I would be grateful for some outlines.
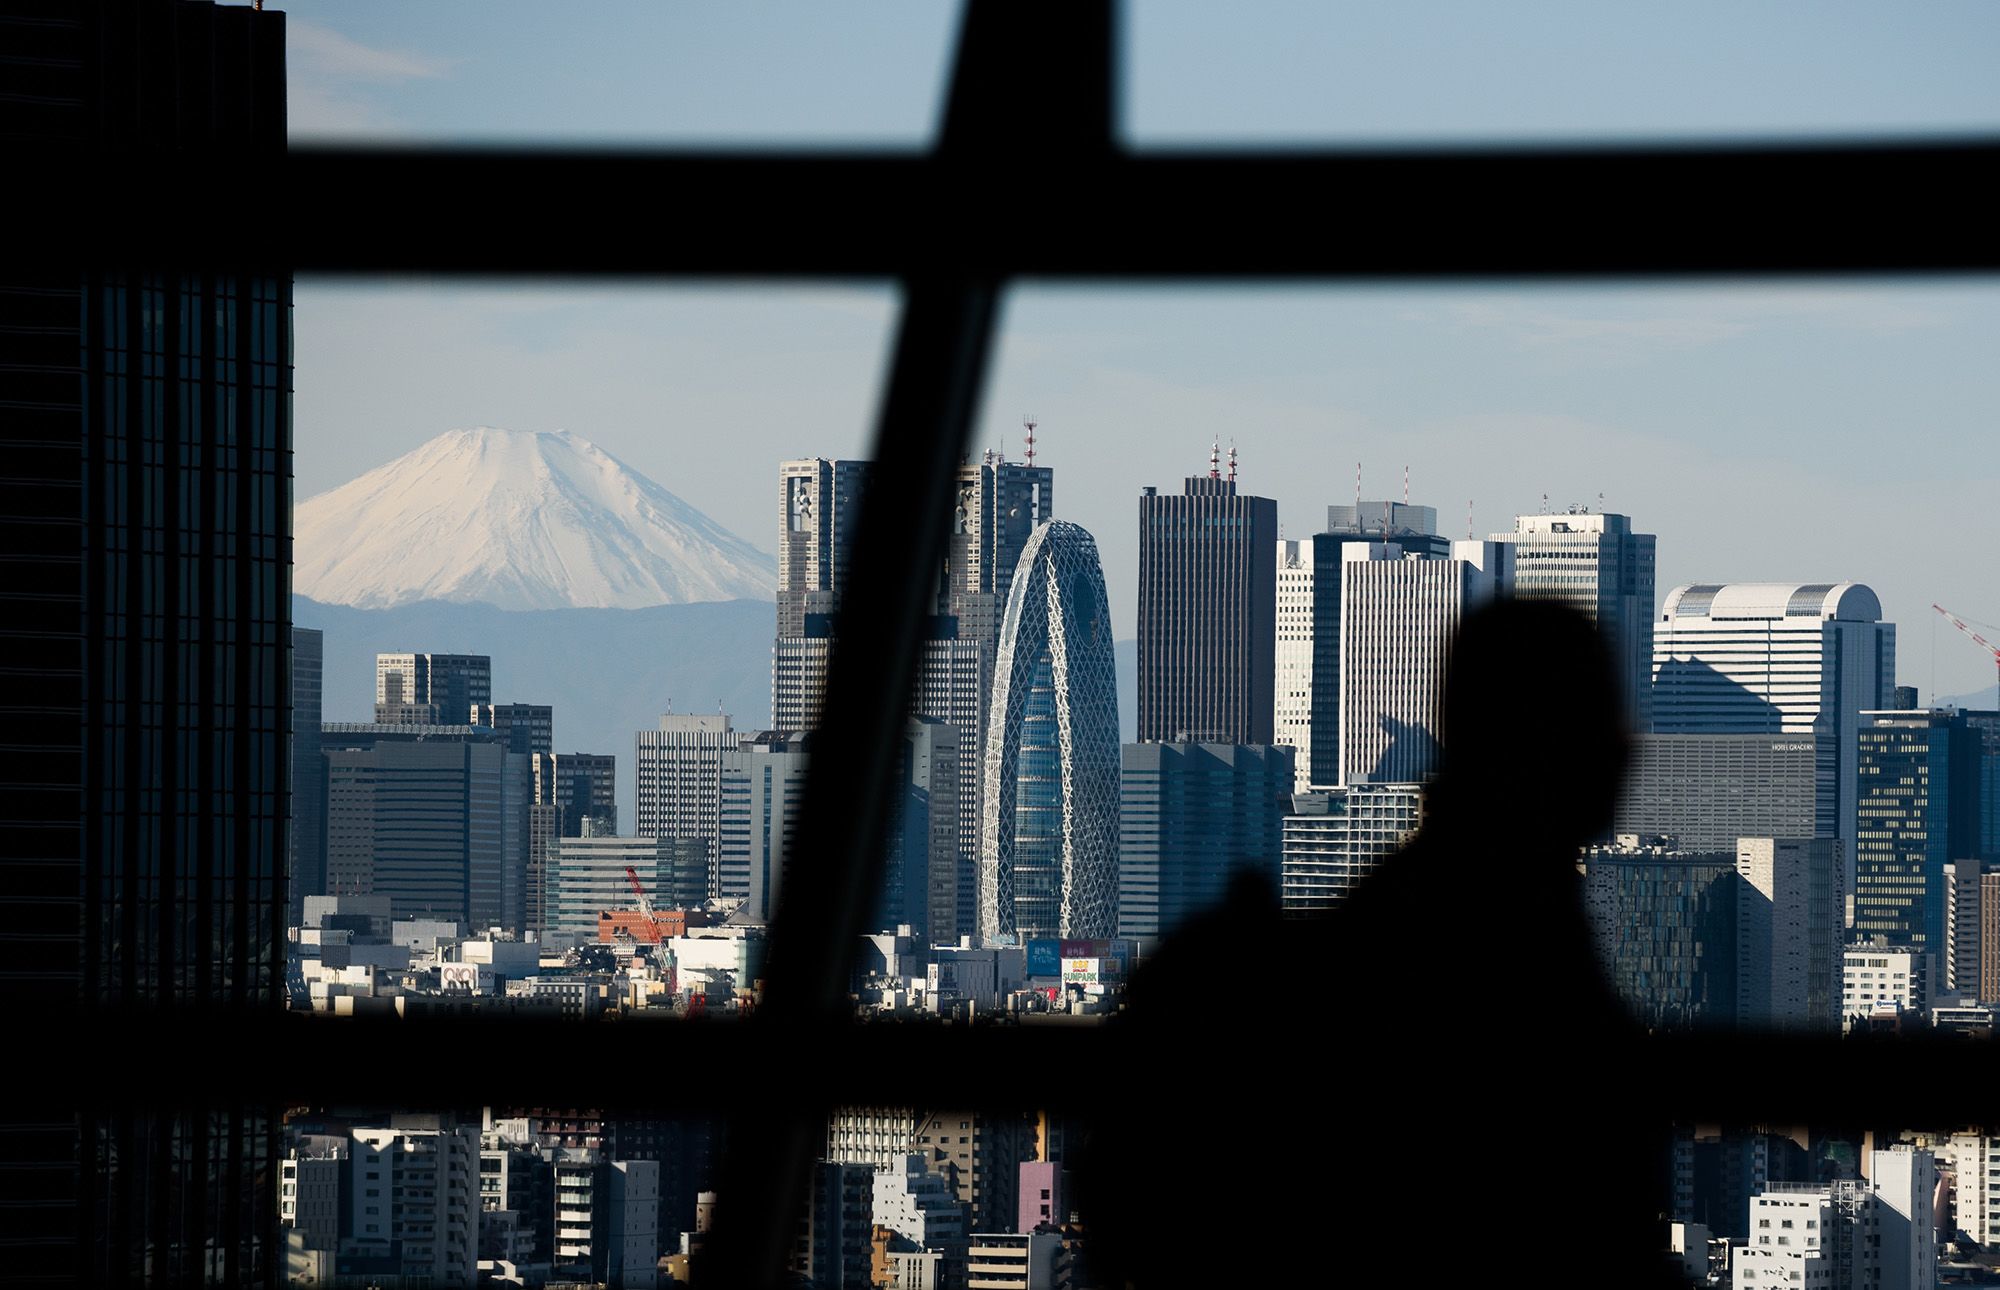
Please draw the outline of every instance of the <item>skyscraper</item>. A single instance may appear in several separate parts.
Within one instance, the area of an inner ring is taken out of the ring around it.
[[[635,733],[635,834],[655,838],[698,838],[705,844],[710,872],[710,896],[721,895],[718,867],[719,811],[722,755],[738,745],[727,714],[697,715],[668,714],[661,717],[659,729]]]
[[[848,573],[847,558],[867,478],[868,462],[815,458],[780,463],[780,532],[778,556],[777,638],[803,636],[806,613],[834,613]]]
[[[1078,525],[1052,520],[1031,535],[1014,576],[1000,637],[984,752],[978,930],[985,937],[1105,937],[1115,927],[1119,752],[1116,685],[1108,602],[1094,539]]]
[[[529,818],[532,784],[529,757],[510,751],[501,732],[481,726],[328,723],[322,737],[328,784],[328,885],[336,895],[389,895],[394,916],[450,919],[476,927],[521,928],[526,921]]]
[[[1328,506],[1328,530],[1313,537],[1278,542],[1274,740],[1299,750],[1295,762],[1295,792],[1329,788],[1339,783],[1340,625],[1342,548],[1372,541],[1395,542],[1405,553],[1445,559],[1450,555],[1451,541],[1436,534],[1435,508],[1388,501],[1362,501],[1353,506]]]
[[[1033,531],[1053,515],[1053,471],[1048,467],[1006,461],[999,453],[988,451],[979,462],[959,466],[938,611],[956,621],[958,637],[987,644],[989,664],[997,642],[1014,571]]]
[[[1509,583],[1508,548],[1492,542],[1453,541],[1450,558],[1430,558],[1394,543],[1351,544],[1341,547],[1339,783],[1421,783],[1437,770],[1446,667],[1459,625],[1472,610],[1505,590]]]
[[[511,751],[528,755],[546,754],[552,751],[553,706],[521,703],[499,704],[471,704],[469,718],[453,718],[454,721],[470,719],[471,724],[491,727],[503,733]]]
[[[884,880],[875,926],[886,931],[907,923],[925,943],[950,942],[958,936],[960,811],[958,802],[962,746],[969,755],[971,740],[962,741],[958,728],[938,720],[911,717],[902,746],[889,829]]]
[[[1577,609],[1597,627],[1612,650],[1628,704],[1631,727],[1636,733],[1650,730],[1652,675],[1652,618],[1655,600],[1655,535],[1634,533],[1627,515],[1573,510],[1562,514],[1518,516],[1513,533],[1495,534],[1491,539],[1513,547],[1513,594],[1519,599],[1552,601]]]
[[[281,1004],[290,773],[291,282],[288,274],[229,267],[79,265],[23,241],[0,276],[0,328],[5,334],[0,603],[0,700],[11,714],[0,776],[7,786],[0,845],[9,862],[0,900],[0,978],[12,998],[118,1007],[269,1009]],[[246,196],[263,190],[263,171],[286,147],[285,15],[235,7],[132,0],[17,8],[5,34],[10,71],[0,121],[24,193],[86,177],[155,175],[132,189],[134,207],[173,202],[182,179]],[[207,1107],[82,1117],[21,1106],[11,1116],[0,1232],[9,1280],[61,1283],[268,1284],[276,1279],[276,1131],[263,1106],[225,1099]]]
[[[956,874],[947,891],[943,874],[933,873],[933,904],[929,932],[936,944],[976,932],[983,762],[981,752],[990,695],[989,670],[996,645],[956,635],[934,633],[924,641],[911,701],[911,718],[946,722],[956,731],[958,779],[956,806],[958,818]]]
[[[489,656],[422,653],[386,653],[377,655],[376,690],[377,722],[461,725],[470,722],[472,706],[492,703],[492,670]]]
[[[291,911],[298,912],[303,896],[325,894],[325,772],[320,750],[323,676],[323,633],[317,629],[292,628],[292,774],[290,853],[288,904]]]
[[[1164,496],[1149,486],[1140,497],[1137,695],[1137,737],[1141,742],[1182,740],[1265,745],[1273,742],[1276,574],[1271,554],[1278,536],[1276,501],[1238,493],[1233,454],[1228,478],[1223,477],[1215,454],[1207,476],[1186,478],[1181,496]]]
[[[1914,946],[1942,957],[1947,948],[1945,866],[1976,856],[1981,829],[1979,792],[1982,749],[1979,735],[1957,711],[1943,710],[1864,712],[1857,737],[1858,783],[1853,926],[1855,937],[1884,937],[1891,945]]]
[[[1282,823],[1281,906],[1289,917],[1334,908],[1358,882],[1411,839],[1421,825],[1423,804],[1421,785],[1363,784],[1304,794],[1294,794]]]
[[[1283,816],[1291,801],[1293,749],[1284,746],[1183,743],[1124,744],[1120,777],[1120,841],[1118,859],[1117,936],[1170,936],[1190,917],[1220,903],[1232,879],[1241,871],[1262,875],[1275,892],[1280,882]]]
[[[1813,584],[1736,583],[1683,585],[1669,592],[1654,630],[1653,731],[1660,733],[1825,734],[1819,748],[1821,784],[1836,801],[1836,825],[1849,863],[1847,889],[1853,892],[1857,736],[1863,711],[1889,708],[1894,691],[1895,626],[1881,621],[1880,602],[1867,586],[1845,582]]]
[[[792,834],[797,825],[809,761],[808,736],[802,732],[767,731],[741,741],[736,748],[723,752],[720,758],[718,821],[718,896],[746,901],[751,919],[767,921],[775,909],[790,856]]]

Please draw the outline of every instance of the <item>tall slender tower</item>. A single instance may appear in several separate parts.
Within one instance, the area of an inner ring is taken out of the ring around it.
[[[1105,938],[1115,929],[1119,812],[1119,756],[1116,684],[1108,602],[1094,538],[1077,525],[1055,520],[1038,528],[1028,541],[1014,578],[1002,627],[984,755],[978,928],[983,936]]]
[[[1181,496],[1163,495],[1149,486],[1140,497],[1140,583],[1138,601],[1137,737],[1141,741],[1187,741],[1269,745],[1273,740],[1275,647],[1277,506],[1274,500],[1239,493],[1232,459],[1229,478],[1222,477],[1217,446],[1208,475],[1186,478]]]

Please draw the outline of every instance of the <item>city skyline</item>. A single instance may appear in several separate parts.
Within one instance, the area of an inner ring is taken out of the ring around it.
[[[1461,537],[1468,492],[1476,536],[1512,529],[1516,517],[1579,505],[1630,515],[1635,527],[1660,536],[1655,593],[1699,581],[1854,580],[1877,588],[1887,617],[1906,626],[1903,681],[1930,698],[1981,693],[1990,683],[1989,663],[1930,619],[1932,602],[1992,620],[1978,554],[2000,538],[2000,520],[1982,506],[1999,479],[1977,451],[1980,400],[2000,393],[1966,347],[2000,339],[2000,290],[1965,284],[1949,287],[1636,288],[1620,290],[1162,293],[1161,308],[1134,313],[1130,293],[1022,292],[1013,302],[970,458],[995,445],[1021,458],[1020,406],[1039,407],[1038,458],[1066,481],[1058,513],[1100,535],[1117,639],[1133,639],[1137,548],[1130,499],[1202,469],[1233,390],[1243,391],[1234,434],[1245,488],[1277,497],[1285,537],[1311,536],[1326,506],[1352,500],[1357,460],[1368,496],[1399,495],[1407,463],[1411,499],[1437,508],[1441,533]],[[676,491],[761,550],[771,547],[769,464],[793,456],[866,457],[875,373],[893,314],[888,293],[518,292],[483,287],[439,293],[337,287],[306,310],[302,286],[299,347],[328,375],[301,379],[297,496],[302,499],[460,422],[559,421]],[[1329,342],[1358,338],[1372,319],[1399,333],[1400,345],[1371,340],[1334,384],[1357,383],[1370,408],[1310,403],[1268,356],[1251,361],[1233,334],[1285,316]],[[1408,368],[1424,353],[1486,390],[1445,398]],[[768,378],[783,374],[822,414],[805,422],[775,405]],[[1853,515],[1894,516],[1894,531],[1927,554],[1919,567]],[[809,355],[798,372],[769,355],[746,369],[753,333]],[[681,364],[673,342],[710,316],[709,334]],[[1759,387],[1724,400],[1712,387],[1750,373]],[[1819,355],[1841,370],[1839,394],[1818,388]],[[653,376],[634,378],[650,344],[669,356]],[[1885,410],[1900,401],[1933,414],[1915,426]],[[509,331],[553,329],[531,355]],[[628,418],[619,402],[644,398],[665,411]],[[1213,346],[1183,332],[1206,313]],[[595,303],[609,310],[601,330],[579,321]],[[603,354],[590,343],[615,330],[622,338]],[[422,368],[423,394],[399,401]]]

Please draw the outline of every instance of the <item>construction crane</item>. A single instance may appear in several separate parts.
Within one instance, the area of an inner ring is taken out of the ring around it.
[[[664,937],[664,931],[650,901],[644,891],[634,867],[628,865],[625,871],[629,882],[635,894],[640,910],[646,921],[647,941],[658,949]]]
[[[1934,603],[1932,607],[1949,621],[1959,630],[1971,638],[1993,657],[1996,664],[1996,670],[2000,670],[2000,649],[1982,635],[1966,621],[1942,606]]]

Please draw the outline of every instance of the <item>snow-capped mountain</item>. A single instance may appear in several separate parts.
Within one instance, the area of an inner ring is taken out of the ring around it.
[[[565,431],[538,433],[480,427],[448,432],[385,465],[295,506],[295,591],[325,603],[380,609],[425,600],[481,602],[505,609],[638,608],[666,604],[775,597],[775,560],[590,442]]]

